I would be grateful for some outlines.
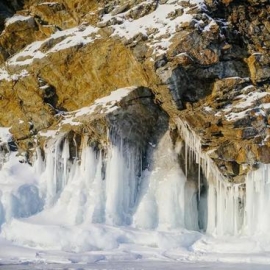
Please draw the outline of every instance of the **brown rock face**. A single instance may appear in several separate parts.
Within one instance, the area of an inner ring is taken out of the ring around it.
[[[52,117],[58,110],[62,110],[66,111],[75,110],[92,103],[95,99],[108,94],[113,90],[132,85],[147,85],[147,77],[140,64],[136,62],[134,56],[121,43],[110,40],[98,39],[95,42],[80,48],[71,48],[66,50],[63,58],[63,52],[55,53],[48,56],[41,60],[34,61],[33,65],[26,67],[29,72],[28,76],[21,78],[17,81],[16,78],[12,82],[2,81],[2,97],[1,101],[3,107],[15,113],[16,121],[12,115],[7,116],[5,111],[1,109],[0,116],[2,125],[7,126],[13,126],[13,131],[18,130],[14,134],[16,139],[24,138],[45,128],[47,128],[56,120]],[[22,133],[20,121],[31,122],[32,128],[30,129],[24,128]]]
[[[0,52],[1,52],[0,59],[1,59],[1,63],[4,61],[10,56],[14,54],[18,51],[22,49],[27,45],[35,41],[38,28],[36,24],[34,19],[31,17],[25,17],[25,20],[17,22],[18,23],[12,24],[8,24],[6,27],[5,31],[1,34],[0,39],[0,45],[2,49]]]
[[[251,79],[254,84],[263,82],[268,80],[270,76],[270,58],[268,55],[257,53],[259,54],[254,54],[250,56],[247,60],[248,66],[250,71]]]

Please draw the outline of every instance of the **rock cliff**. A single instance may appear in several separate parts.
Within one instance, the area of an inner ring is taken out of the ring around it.
[[[9,127],[19,151],[29,156],[41,133],[51,130],[63,120],[62,115],[92,104],[96,99],[107,95],[114,90],[135,85],[150,88],[156,101],[169,116],[170,129],[175,141],[181,134],[177,122],[179,118],[187,124],[189,130],[195,133],[199,138],[202,151],[208,153],[228,181],[242,184],[248,171],[256,168],[257,163],[270,163],[270,136],[269,124],[270,96],[269,92],[270,62],[269,50],[270,34],[269,14],[270,8],[268,1],[174,1],[170,0],[158,1],[94,1],[90,0],[78,1],[33,1],[5,1],[1,3],[0,26],[0,64],[0,126]]]
[[[1,237],[29,247],[73,252],[115,249],[124,244],[124,252],[130,248],[126,245],[156,247],[165,250],[182,246],[190,252],[195,250],[202,232],[218,235],[238,235],[253,236],[258,233],[267,236],[270,226],[270,219],[264,215],[269,208],[270,178],[270,46],[269,1],[204,0],[101,0],[15,0],[0,2],[0,227]],[[157,237],[142,239],[146,233],[163,232]],[[129,233],[121,227],[118,234],[107,235],[116,230],[115,226],[125,226]],[[197,248],[207,245],[202,238]],[[33,235],[20,233],[24,231],[35,231]],[[269,240],[266,245],[260,250],[269,250]],[[182,229],[193,230],[185,235]]]

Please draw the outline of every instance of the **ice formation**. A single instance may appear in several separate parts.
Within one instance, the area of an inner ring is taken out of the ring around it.
[[[166,133],[153,153],[153,161],[148,169],[142,171],[142,152],[140,148],[125,143],[120,139],[116,145],[112,144],[105,149],[96,149],[88,145],[89,137],[82,138],[82,152],[77,156],[71,156],[69,146],[74,141],[61,136],[47,144],[45,151],[45,157],[44,161],[39,148],[37,152],[37,156],[34,167],[37,175],[40,175],[39,188],[45,209],[55,208],[62,209],[72,209],[66,217],[68,224],[77,225],[86,221],[92,223],[104,223],[110,225],[131,225],[138,228],[153,229],[160,228],[164,229],[177,228],[185,228],[185,213],[197,211],[190,206],[188,211],[185,210],[184,193],[186,179],[177,161],[177,155],[174,151],[172,142],[168,132]]]
[[[142,176],[138,201],[137,205],[137,209],[135,213],[134,220],[135,225],[140,228],[153,229],[164,229],[185,228],[185,214],[192,213],[194,209],[187,204],[185,204],[185,198],[184,194],[186,179],[178,163],[177,158],[169,133],[167,132],[161,139],[159,144],[153,154],[152,163],[148,169],[144,171]]]
[[[258,170],[250,172],[246,180],[246,195],[245,218],[245,233],[251,235],[255,233],[260,234],[268,234],[270,226],[270,218],[268,213],[270,200],[269,196],[270,188],[270,166],[267,164],[261,164]]]
[[[261,164],[258,169],[249,173],[244,184],[232,184],[227,182],[207,153],[201,151],[201,144],[199,138],[186,123],[178,118],[178,125],[181,135],[185,142],[185,170],[187,176],[188,164],[194,159],[198,167],[198,193],[200,193],[201,179],[200,168],[207,181],[207,226],[206,231],[210,234],[222,236],[227,235],[247,235],[251,236],[261,232],[266,233],[270,227],[269,216],[265,213],[269,203],[269,172],[270,166],[266,164]]]
[[[61,213],[61,224],[79,225],[85,223],[102,223],[115,226],[130,226],[143,229],[159,229],[163,230],[187,227],[191,229],[197,229],[197,221],[190,220],[189,213],[195,212],[194,218],[197,219],[197,213],[196,204],[189,202],[194,196],[194,190],[189,191],[190,197],[185,204],[185,188],[186,178],[179,165],[169,132],[167,132],[156,146],[151,146],[151,152],[152,160],[149,164],[147,169],[143,170],[143,152],[139,144],[126,142],[112,133],[112,142],[105,147],[91,145],[91,141],[87,136],[81,137],[81,145],[76,145],[76,140],[67,136],[67,134],[60,134],[46,143],[43,150],[37,149],[34,165],[31,169],[35,180],[31,186],[31,190],[35,189],[39,191],[32,204],[44,207],[39,215],[42,216],[42,212],[52,210],[51,221],[55,212]],[[7,203],[1,217],[2,223],[11,221],[12,217],[24,218],[37,212],[33,210],[17,215],[6,209],[16,209]],[[5,193],[16,198],[18,190],[16,186],[10,191],[1,186]],[[9,168],[9,175],[18,164],[22,166],[28,166],[25,164],[21,164],[14,160]],[[1,181],[5,178],[5,170],[2,170]],[[28,201],[24,202],[28,205]]]
[[[154,244],[156,240],[142,240],[132,231],[112,235],[106,228],[126,227],[130,230],[160,232],[205,231],[209,234],[218,236],[267,234],[270,227],[270,219],[265,213],[270,203],[269,194],[270,190],[269,165],[260,165],[258,169],[249,173],[245,184],[229,184],[206,152],[202,152],[199,138],[186,123],[179,119],[177,128],[184,142],[173,142],[169,131],[163,134],[156,145],[148,143],[148,153],[142,148],[143,144],[121,138],[115,129],[108,130],[108,140],[105,145],[94,143],[89,135],[83,134],[79,139],[70,133],[60,133],[47,140],[42,149],[37,147],[32,167],[16,156],[16,152],[9,152],[10,135],[7,129],[1,129],[0,184],[0,215],[1,235],[8,239],[24,245],[46,248],[65,249],[73,251],[117,248],[119,241]],[[170,248],[175,246],[175,241],[162,240],[158,244]],[[20,233],[22,229],[36,232],[35,237]],[[184,153],[184,168],[180,164],[180,153]],[[180,240],[186,243],[193,240],[194,235],[188,240]],[[80,239],[75,239],[78,233],[82,235]],[[190,170],[194,170],[191,180]],[[60,236],[65,240],[58,242]],[[50,225],[55,229],[51,232]],[[43,238],[38,232],[42,232]]]

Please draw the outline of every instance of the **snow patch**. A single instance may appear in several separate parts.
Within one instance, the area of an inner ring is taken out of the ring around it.
[[[113,18],[122,23],[113,25],[111,27],[115,30],[112,36],[119,36],[128,40],[132,39],[139,34],[149,37],[148,45],[153,48],[157,55],[163,53],[171,44],[171,40],[172,34],[176,32],[176,28],[183,23],[190,22],[192,21],[193,17],[192,15],[187,13],[190,8],[183,8],[183,14],[174,18],[173,19],[170,15],[174,13],[177,9],[181,8],[177,1],[170,1],[166,4],[158,4],[157,8],[153,12],[149,14],[134,20],[128,20],[124,17],[127,16],[130,11],[113,16],[110,14],[104,16],[102,22],[106,23],[112,20]],[[192,1],[191,5],[194,4],[200,6],[203,1]],[[144,5],[149,4],[149,1],[145,1],[139,5]]]
[[[0,144],[2,143],[6,143],[10,141],[12,137],[11,133],[9,131],[10,128],[8,128],[0,127]]]
[[[72,47],[79,45],[84,45],[93,42],[95,38],[92,38],[91,35],[97,33],[98,29],[91,26],[80,26],[74,28],[56,32],[49,38],[42,41],[37,41],[32,43],[20,52],[16,54],[10,59],[6,62],[10,66],[25,66],[29,65],[36,59],[41,59],[45,57],[51,53],[54,53]],[[63,37],[65,39],[58,43],[46,52],[41,52],[41,47],[51,40],[55,39]]]
[[[7,26],[19,21],[27,21],[31,19],[33,17],[29,16],[15,15],[14,16],[6,20],[5,24],[6,28]]]

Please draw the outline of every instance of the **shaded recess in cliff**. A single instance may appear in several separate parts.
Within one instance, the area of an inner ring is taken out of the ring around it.
[[[196,102],[205,97],[211,94],[213,89],[214,83],[217,79],[222,79],[228,77],[248,77],[249,73],[246,64],[242,61],[229,60],[227,61],[221,61],[217,63],[210,66],[203,67],[195,64],[187,68],[180,65],[172,71],[172,75],[166,82],[171,92],[172,96],[174,100],[177,105],[178,109],[184,109],[186,102],[192,103]]]

